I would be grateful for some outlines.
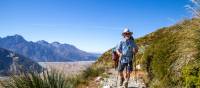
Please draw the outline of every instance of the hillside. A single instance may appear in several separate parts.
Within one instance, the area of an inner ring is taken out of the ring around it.
[[[189,20],[185,20],[172,26],[159,29],[156,31],[146,35],[146,36],[136,39],[136,42],[139,46],[139,52],[136,57],[137,59],[137,64],[141,64],[142,66],[142,70],[148,73],[147,74],[147,75],[143,77],[148,87],[153,88],[175,88],[192,87],[190,88],[200,87],[200,64],[199,60],[200,46],[200,20],[198,19],[193,19]],[[97,60],[96,65],[100,65],[105,67],[108,68],[112,68],[111,52],[110,50],[106,52]]]
[[[43,61],[54,62],[73,61],[77,61],[92,60],[96,60],[97,56],[95,54],[89,53],[86,52],[79,49],[72,45],[66,44],[62,44],[58,42],[49,43],[43,40],[35,42],[25,40],[22,36],[18,35],[13,35],[15,36],[9,36],[2,38],[0,38],[0,47],[7,49],[25,56],[30,58],[31,59],[35,61]]]
[[[42,71],[42,67],[37,63],[28,58],[25,57],[21,55],[15,53],[11,51],[9,51],[5,49],[0,48],[0,76],[7,76],[13,74],[17,74],[21,72],[29,72],[31,71],[40,72]]]

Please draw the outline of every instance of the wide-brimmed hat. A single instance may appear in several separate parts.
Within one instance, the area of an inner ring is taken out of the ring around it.
[[[132,34],[134,33],[130,31],[129,28],[125,28],[123,32],[122,31],[122,35],[127,34],[133,35]]]

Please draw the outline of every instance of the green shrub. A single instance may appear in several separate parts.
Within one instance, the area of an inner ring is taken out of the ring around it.
[[[199,65],[200,61],[196,61],[198,62],[194,64],[195,63],[187,65],[183,68],[182,72],[183,76],[182,74],[183,83],[183,87],[184,86],[188,88],[195,88],[200,87],[200,63]]]

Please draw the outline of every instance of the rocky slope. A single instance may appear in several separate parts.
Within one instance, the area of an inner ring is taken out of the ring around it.
[[[200,50],[200,20],[198,19],[191,19],[189,20],[185,20],[169,27],[166,27],[162,28],[143,37],[136,39],[136,42],[139,46],[139,52],[136,57],[137,59],[136,63],[141,64],[142,68],[143,71],[147,72],[147,75],[143,77],[147,85],[147,87],[154,88],[181,88],[185,87],[190,88],[200,87],[200,58],[199,54]],[[112,68],[111,52],[110,50],[106,52],[97,60],[96,64],[98,65],[98,64],[107,68]]]
[[[8,50],[0,48],[0,76],[7,76],[13,74],[17,74],[21,72],[28,72],[32,71],[36,72],[40,72],[42,71],[42,67],[37,63],[28,58],[24,57],[25,56],[20,55]]]
[[[25,56],[31,58],[29,59],[33,59],[35,61],[51,61],[55,62],[72,61],[77,61],[92,60],[96,60],[97,56],[94,54],[85,52],[85,51],[80,50],[74,46],[72,45],[66,44],[62,44],[58,42],[49,43],[43,40],[36,42],[26,41],[22,36],[18,35],[13,35],[15,36],[9,36],[2,38],[0,38],[0,47],[7,49]]]

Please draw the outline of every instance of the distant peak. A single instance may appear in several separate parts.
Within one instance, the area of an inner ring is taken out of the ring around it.
[[[14,39],[20,41],[25,41],[25,39],[20,35],[16,34],[12,36],[7,36],[6,38]]]
[[[18,34],[16,34],[12,36],[16,37],[22,37],[22,36]]]
[[[62,43],[56,42],[52,42],[52,44],[60,45]]]
[[[37,43],[42,44],[50,44],[46,41],[44,40],[40,40],[38,41],[37,42]]]
[[[16,34],[11,37],[13,37],[17,38],[24,39],[21,35]]]

